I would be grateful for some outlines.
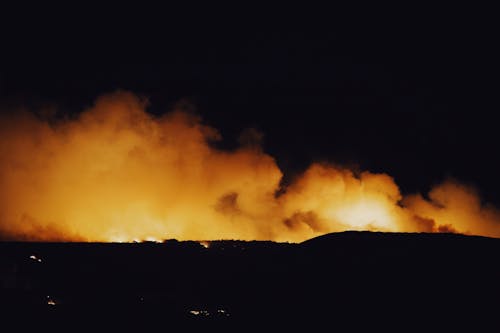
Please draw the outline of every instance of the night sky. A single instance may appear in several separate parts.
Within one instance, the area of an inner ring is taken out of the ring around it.
[[[288,178],[302,171],[313,161],[324,161],[393,176],[403,193],[425,192],[433,185],[449,177],[476,186],[485,200],[500,206],[500,186],[498,146],[500,135],[497,126],[498,52],[493,51],[496,38],[491,18],[463,9],[457,13],[445,10],[437,12],[432,8],[417,12],[407,9],[396,16],[383,9],[355,14],[346,19],[341,12],[306,16],[271,15],[265,22],[241,9],[226,16],[230,20],[223,22],[202,12],[167,13],[164,18],[150,18],[140,14],[130,19],[119,16],[119,24],[104,15],[96,23],[91,17],[85,16],[62,15],[62,22],[40,17],[34,23],[29,16],[4,30],[2,61],[0,65],[0,99],[2,112],[10,112],[20,106],[74,114],[91,105],[97,96],[120,89],[129,90],[150,99],[150,113],[161,114],[179,105],[199,113],[206,123],[220,130],[225,141],[219,144],[222,150],[237,147],[239,134],[246,128],[253,127],[264,133],[263,150],[274,157]]]

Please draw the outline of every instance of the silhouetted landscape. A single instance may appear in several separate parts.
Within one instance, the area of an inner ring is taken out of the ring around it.
[[[282,5],[277,12],[270,5],[252,11],[250,6],[196,7],[121,5],[112,8],[70,5],[54,7],[45,2],[40,6],[3,6],[0,75],[0,333],[39,332],[322,332],[500,332],[500,166],[498,116],[500,105],[497,86],[500,73],[496,10],[470,3],[447,5],[368,4],[328,3],[328,7]]]
[[[260,241],[221,241],[201,242],[168,240],[162,243],[46,243],[0,242],[1,302],[5,318],[21,325],[33,325],[37,328],[83,330],[108,327],[115,331],[133,329],[148,329],[182,325],[186,328],[249,329],[275,325],[282,328],[292,328],[296,325],[348,325],[354,327],[386,327],[398,324],[403,329],[438,324],[459,328],[464,321],[481,322],[496,317],[500,292],[500,267],[498,263],[500,239],[452,234],[418,234],[367,232],[344,232],[325,235],[297,244]]]

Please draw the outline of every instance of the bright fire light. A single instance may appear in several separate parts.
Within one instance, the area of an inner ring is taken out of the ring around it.
[[[210,242],[208,241],[201,241],[198,243],[206,249],[208,249],[210,246]]]
[[[381,203],[374,200],[361,200],[351,204],[347,204],[333,211],[331,215],[332,219],[336,221],[349,221],[349,227],[354,230],[365,230],[369,229],[386,230],[392,230],[397,226],[394,222],[394,218],[390,211],[390,207],[386,207]]]
[[[352,230],[375,230],[401,232],[422,232],[449,231],[495,237],[500,237],[500,213],[493,207],[483,204],[474,190],[455,181],[447,181],[432,188],[427,198],[421,195],[402,195],[393,178],[385,174],[361,173],[337,166],[314,163],[283,189],[281,182],[283,175],[275,160],[254,143],[231,151],[216,149],[212,143],[222,138],[217,130],[203,124],[199,118],[178,110],[158,117],[145,112],[146,103],[131,93],[120,92],[98,98],[94,106],[72,119],[44,119],[27,112],[20,112],[6,116],[0,113],[0,233],[2,239],[25,240],[129,242],[160,242],[167,239],[190,240],[218,240],[222,239],[267,240],[298,242],[329,232]]]

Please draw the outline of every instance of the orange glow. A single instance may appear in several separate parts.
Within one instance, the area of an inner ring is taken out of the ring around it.
[[[500,215],[495,208],[482,205],[478,196],[472,189],[454,182],[445,182],[431,190],[428,201],[419,195],[402,196],[398,187],[389,175],[364,172],[358,175],[345,168],[315,163],[277,196],[282,173],[275,161],[254,143],[229,152],[216,149],[209,142],[222,139],[215,129],[202,124],[199,118],[178,110],[158,118],[145,113],[146,104],[132,93],[120,92],[100,97],[92,108],[84,111],[76,119],[45,121],[26,111],[0,119],[0,234],[3,239],[125,242],[138,241],[235,239],[250,240],[300,241],[329,232],[349,230],[370,230],[416,232],[447,231],[500,237]]]
[[[383,229],[390,230],[395,227],[392,215],[388,209],[376,201],[372,201],[360,200],[360,201],[343,207],[333,212],[332,217],[334,220],[345,221],[349,221],[349,227],[353,229],[361,229],[361,230],[369,228]]]

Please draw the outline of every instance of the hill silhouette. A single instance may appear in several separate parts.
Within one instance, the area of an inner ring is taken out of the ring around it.
[[[260,329],[264,327],[297,328],[300,324],[314,330],[322,326],[359,328],[364,327],[409,330],[413,328],[461,328],[467,322],[473,325],[485,324],[496,317],[500,295],[499,239],[451,234],[426,234],[365,232],[343,232],[324,235],[298,244],[251,241],[219,241],[203,242],[170,240],[163,243],[34,243],[0,242],[0,296],[4,317],[16,325],[32,325],[53,330],[108,328],[114,330],[149,329],[181,324],[183,328]]]

